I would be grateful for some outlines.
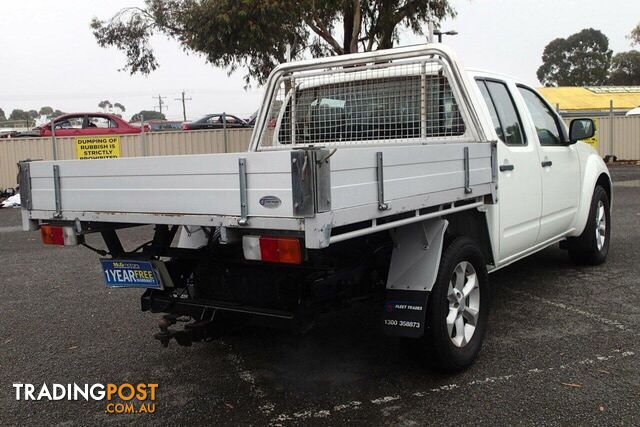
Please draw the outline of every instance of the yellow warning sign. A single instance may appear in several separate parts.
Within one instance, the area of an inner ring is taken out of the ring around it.
[[[588,139],[583,140],[583,142],[588,144],[592,146],[595,150],[598,150],[599,142],[598,134],[599,130],[599,119],[596,118],[592,120],[594,120],[595,128],[595,133],[593,137]]]
[[[94,159],[119,158],[121,154],[120,140],[120,136],[90,136],[86,137],[75,137],[76,147],[77,159]]]

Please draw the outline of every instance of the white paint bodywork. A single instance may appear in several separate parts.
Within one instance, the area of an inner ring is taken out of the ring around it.
[[[610,184],[611,180],[607,167],[596,151],[586,143],[578,142],[572,145],[555,147],[543,146],[539,143],[534,125],[523,99],[518,91],[517,85],[526,86],[515,78],[484,71],[468,70],[471,79],[489,79],[506,83],[519,113],[527,135],[528,145],[521,147],[507,146],[500,140],[497,146],[497,165],[512,163],[516,166],[513,172],[498,172],[498,203],[485,207],[495,263],[489,270],[494,271],[571,236],[580,236],[586,224],[592,196],[598,179],[604,175]],[[498,139],[487,108],[476,85],[473,95],[486,133],[490,139]],[[553,160],[551,168],[543,168],[540,163],[545,160]]]
[[[332,228],[370,220],[373,231],[382,230],[375,221],[394,214],[415,212],[416,217],[398,221],[398,227],[420,220],[420,209],[469,200],[481,200],[471,207],[485,212],[494,262],[492,269],[500,268],[567,237],[580,235],[586,224],[592,192],[602,174],[610,181],[607,168],[594,150],[585,144],[548,148],[540,146],[531,118],[512,78],[478,71],[463,72],[453,53],[444,47],[427,45],[422,47],[400,48],[393,53],[410,59],[413,51],[438,51],[450,58],[449,66],[458,78],[451,81],[455,92],[464,95],[463,109],[473,140],[441,141],[431,139],[409,144],[378,144],[353,147],[341,145],[330,158],[330,187],[331,209],[306,218],[295,214],[292,198],[291,150],[257,151],[268,113],[264,108],[273,95],[268,89],[252,139],[252,151],[240,153],[134,158],[110,160],[31,162],[31,188],[33,207],[23,211],[25,229],[33,228],[35,221],[83,221],[151,224],[172,224],[213,227],[239,227],[240,208],[239,159],[246,159],[249,229],[294,231],[304,235],[307,248],[324,248],[333,241]],[[526,147],[508,147],[499,141],[487,108],[474,80],[480,76],[506,82],[520,113],[529,142]],[[390,210],[378,210],[376,158],[378,151],[384,154],[384,194]],[[184,229],[179,242],[182,247],[200,247],[204,241],[204,233],[187,233]],[[56,218],[53,165],[59,166],[62,210]],[[471,194],[465,191],[463,155],[465,148],[469,150],[469,182]],[[266,196],[275,196],[282,202],[277,206],[264,207],[259,201]],[[510,173],[496,172],[494,162],[498,165],[512,163],[517,167]],[[389,50],[366,54],[383,62],[392,56]],[[298,66],[311,67],[337,58],[315,61],[302,61]],[[545,171],[539,164],[544,159],[554,160],[553,167]],[[348,61],[362,56],[348,55],[338,61]],[[275,74],[287,68],[277,67]]]

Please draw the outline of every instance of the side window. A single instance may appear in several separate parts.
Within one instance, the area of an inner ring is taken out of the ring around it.
[[[519,86],[519,90],[532,117],[537,133],[541,145],[559,145],[564,144],[562,133],[558,125],[557,119],[555,114],[541,98],[537,93],[527,88]]]
[[[485,83],[483,80],[477,80],[478,86],[490,113],[491,119],[497,134],[499,138],[503,141],[505,140],[503,130],[494,105]]]
[[[498,134],[502,134],[502,139],[506,145],[521,146],[526,145],[526,139],[523,130],[522,124],[513,100],[505,83],[488,80],[485,83],[502,129]]]
[[[101,116],[89,116],[87,122],[87,128],[116,128],[117,126],[116,122],[109,118]]]
[[[74,116],[70,117],[67,117],[61,120],[55,122],[55,129],[81,129],[84,117],[85,116]]]

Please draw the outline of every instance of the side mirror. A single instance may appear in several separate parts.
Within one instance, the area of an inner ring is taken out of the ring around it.
[[[592,138],[595,134],[595,125],[593,119],[576,119],[571,121],[570,126],[570,143],[573,144],[578,141],[587,139]]]

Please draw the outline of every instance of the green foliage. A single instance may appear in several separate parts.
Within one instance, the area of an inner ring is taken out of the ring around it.
[[[640,45],[640,24],[634,28],[631,33],[629,37],[634,45]]]
[[[99,108],[103,109],[104,112],[113,112],[113,108],[117,109],[120,114],[115,114],[121,117],[121,113],[125,112],[126,110],[123,104],[116,102],[112,104],[109,100],[104,100],[100,102],[99,101],[98,106]]]
[[[5,121],[6,119],[5,113],[3,109],[1,107],[0,110],[0,121]]]
[[[611,62],[612,52],[609,48],[608,38],[600,31],[592,29],[585,29],[565,39],[559,38],[552,41],[545,47],[542,58],[543,63],[537,72],[538,79],[546,86],[594,86],[606,84],[608,80],[608,75]]]
[[[145,121],[152,120],[166,120],[166,119],[165,115],[156,111],[150,110],[143,110],[133,115],[130,120],[131,122],[135,122],[140,121],[141,115]]]
[[[631,51],[618,53],[613,57],[610,78],[610,84],[622,86],[640,86],[640,51],[632,50]]]
[[[61,116],[62,115],[66,114],[66,113],[58,109],[57,109],[49,116],[47,117],[50,119]]]
[[[421,35],[427,21],[438,23],[445,17],[455,15],[448,0],[297,0],[145,0],[145,8],[131,7],[122,10],[108,20],[93,19],[90,24],[98,44],[103,47],[115,47],[125,53],[126,61],[124,68],[132,73],[148,74],[159,66],[150,43],[151,36],[159,32],[179,42],[184,50],[201,54],[211,65],[228,68],[232,73],[239,67],[247,67],[248,73],[245,77],[247,85],[252,78],[263,84],[271,69],[286,60],[287,45],[291,46],[291,58],[299,58],[307,54],[315,57],[351,53],[358,51],[392,47],[398,39],[399,32],[403,27]]]
[[[21,109],[13,109],[9,117],[9,120],[16,120],[14,121],[21,120],[29,120],[29,114],[28,112]]]
[[[113,106],[109,100],[103,100],[98,103],[98,107],[104,110],[105,112],[111,109]]]
[[[48,117],[46,118],[50,118],[54,111],[52,107],[48,106],[44,106],[40,108],[39,113],[40,115],[44,115]]]

